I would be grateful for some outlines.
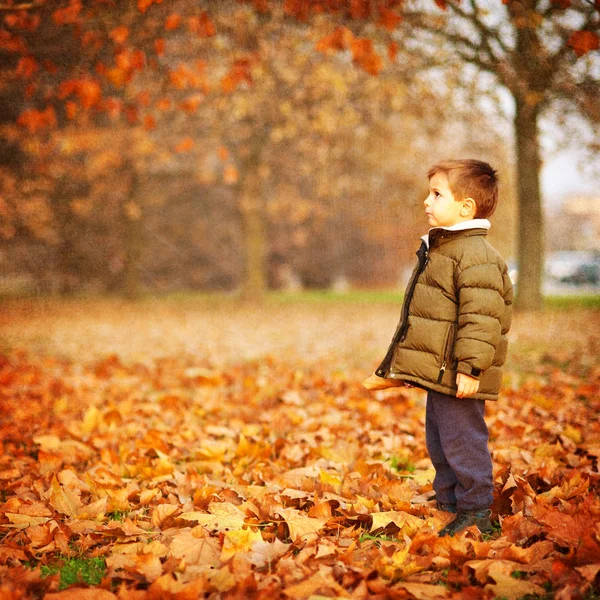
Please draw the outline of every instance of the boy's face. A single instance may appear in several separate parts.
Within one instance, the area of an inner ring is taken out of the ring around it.
[[[425,211],[428,221],[429,227],[448,227],[467,220],[461,213],[463,206],[463,202],[456,200],[450,188],[446,174],[439,172],[432,176],[429,183],[429,196],[424,200]]]

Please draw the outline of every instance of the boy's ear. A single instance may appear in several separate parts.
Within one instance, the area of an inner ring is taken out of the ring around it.
[[[463,200],[463,204],[460,212],[461,216],[474,218],[477,210],[476,202],[472,198],[468,197]]]

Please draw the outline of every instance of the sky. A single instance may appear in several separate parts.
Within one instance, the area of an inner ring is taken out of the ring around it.
[[[600,180],[587,171],[582,171],[580,163],[585,159],[574,151],[564,151],[545,161],[541,175],[541,182],[544,204],[549,208],[557,208],[566,196],[580,194],[597,196],[600,203]],[[600,156],[596,159],[595,172],[600,174]]]

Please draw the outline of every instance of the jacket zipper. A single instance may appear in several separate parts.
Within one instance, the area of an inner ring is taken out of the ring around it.
[[[450,343],[453,336],[454,325],[455,324],[451,323],[448,329],[445,340],[441,366],[438,377],[437,382],[439,384],[441,383],[447,366],[447,361],[450,350]]]
[[[376,372],[379,377],[387,377],[392,359],[396,344],[405,340],[409,329],[408,318],[410,304],[418,279],[425,269],[429,261],[429,252],[426,244],[423,242],[416,254],[419,260],[419,265],[417,271],[411,281],[405,297],[403,305],[401,325],[391,342],[385,357]]]

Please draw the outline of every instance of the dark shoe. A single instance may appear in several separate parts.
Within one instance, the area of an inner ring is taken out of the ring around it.
[[[437,502],[436,509],[442,511],[449,512],[455,514],[457,513],[457,509],[455,504],[447,503]]]
[[[474,509],[472,510],[458,510],[456,519],[442,529],[437,536],[441,537],[448,536],[453,536],[474,525],[483,533],[490,533],[492,529],[490,518],[492,512],[488,509]]]

